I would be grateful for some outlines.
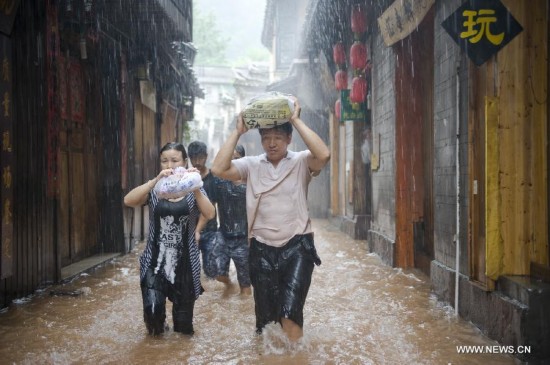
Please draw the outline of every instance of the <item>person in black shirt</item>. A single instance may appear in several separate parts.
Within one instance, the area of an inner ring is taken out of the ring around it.
[[[187,155],[184,146],[180,143],[172,142],[165,145],[160,151],[160,161],[161,171],[155,178],[131,190],[124,198],[124,203],[131,207],[140,207],[148,202],[149,208],[149,234],[144,252],[140,257],[140,283],[142,294],[144,320],[149,334],[156,335],[165,332],[166,304],[167,297],[173,303],[172,312],[174,331],[190,335],[194,334],[193,323],[194,302],[203,291],[200,279],[200,255],[195,242],[195,231],[199,215],[209,218],[213,218],[216,210],[208,199],[204,190],[200,188],[182,197],[171,199],[160,199],[153,187],[163,177],[170,176],[176,167],[186,167]],[[191,167],[190,171],[197,171]]]
[[[203,215],[199,219],[196,231],[196,241],[199,242],[199,246],[202,256],[202,265],[204,272],[207,277],[212,279],[216,277],[216,273],[211,271],[212,265],[208,262],[210,253],[217,240],[222,240],[221,233],[218,232],[218,225],[216,213],[213,219],[207,220]],[[217,202],[216,187],[219,178],[214,176],[206,165],[207,157],[208,159],[207,147],[205,143],[198,141],[194,141],[189,144],[188,149],[189,158],[192,166],[200,172],[203,182],[203,187],[210,200],[215,206]]]
[[[211,271],[215,272],[217,280],[229,284],[230,280],[228,276],[230,260],[233,260],[237,273],[237,277],[240,287],[241,294],[251,294],[251,283],[250,279],[248,258],[249,254],[248,245],[248,232],[246,206],[246,184],[241,181],[234,182],[227,180],[219,179],[216,186],[216,192],[220,224],[219,229],[223,236],[223,241],[217,241],[212,250],[208,261],[213,266]],[[245,156],[245,148],[241,145],[237,145],[233,155],[233,159],[241,158]]]

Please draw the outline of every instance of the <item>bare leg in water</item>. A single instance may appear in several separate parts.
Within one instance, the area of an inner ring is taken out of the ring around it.
[[[289,339],[294,342],[298,341],[303,335],[303,329],[297,324],[293,321],[289,319],[285,318],[281,318],[281,322],[283,330]]]

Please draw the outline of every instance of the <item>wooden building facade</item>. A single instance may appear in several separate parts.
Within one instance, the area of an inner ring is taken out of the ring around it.
[[[544,345],[550,338],[550,260],[548,211],[549,201],[548,164],[549,6],[546,0],[523,2],[509,0],[397,1],[345,0],[339,1],[311,0],[308,7],[300,51],[303,57],[328,61],[308,70],[320,81],[336,73],[337,67],[333,60],[333,45],[342,40],[348,51],[355,38],[350,28],[351,7],[362,6],[366,13],[368,26],[364,40],[371,65],[367,119],[339,122],[333,115],[339,94],[331,83],[316,83],[319,95],[333,95],[325,106],[330,127],[331,165],[330,189],[332,221],[355,238],[366,238],[369,251],[376,253],[389,265],[412,270],[418,269],[430,277],[433,289],[439,299],[454,306],[457,314],[477,325],[488,336],[506,345],[531,345],[533,353],[520,355],[523,360],[549,360],[550,354]],[[370,145],[370,164],[366,170],[360,154],[364,129],[372,130]],[[479,41],[493,42],[492,47],[481,47],[483,52],[490,51],[482,60],[472,52]]]
[[[101,0],[50,0],[46,1],[14,0],[1,9],[2,78],[4,118],[2,165],[3,175],[2,204],[2,248],[0,256],[0,307],[8,307],[13,299],[31,295],[39,288],[68,279],[65,268],[90,257],[126,253],[131,249],[133,212],[123,207],[122,196],[150,169],[156,171],[156,157],[161,143],[178,139],[186,120],[191,117],[195,91],[200,92],[190,66],[195,52],[191,45],[192,1],[180,0],[140,2]]]

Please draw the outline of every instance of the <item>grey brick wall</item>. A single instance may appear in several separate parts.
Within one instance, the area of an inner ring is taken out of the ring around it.
[[[456,132],[457,110],[456,100],[457,86],[456,76],[458,66],[460,70],[460,143],[460,246],[461,252],[460,271],[467,274],[468,269],[467,250],[467,220],[468,214],[467,195],[468,170],[467,160],[468,156],[467,105],[468,96],[467,91],[467,61],[456,44],[441,26],[441,22],[449,16],[462,2],[453,0],[444,2],[436,2],[434,58],[434,196],[434,247],[435,259],[448,267],[455,267],[456,246],[454,240],[456,232]]]
[[[385,45],[378,31],[373,39],[372,48],[372,60],[373,64],[372,75],[373,88],[372,93],[372,128],[373,136],[378,133],[380,144],[380,164],[378,170],[372,171],[372,215],[371,230],[395,242],[395,183],[395,92],[394,88],[395,68],[395,55],[392,48]]]

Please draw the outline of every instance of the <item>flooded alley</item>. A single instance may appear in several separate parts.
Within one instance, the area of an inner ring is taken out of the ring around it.
[[[431,292],[428,278],[419,272],[391,268],[383,264],[377,255],[367,253],[365,241],[353,240],[333,227],[325,220],[315,220],[313,224],[317,247],[323,263],[315,269],[309,295],[304,312],[305,321],[303,341],[296,345],[287,344],[278,325],[269,325],[261,336],[256,335],[253,297],[239,295],[238,285],[228,287],[218,282],[202,278],[206,291],[195,305],[195,335],[190,337],[169,331],[160,337],[148,337],[142,318],[138,257],[143,249],[143,243],[126,255],[118,258],[88,274],[83,274],[64,286],[49,287],[24,300],[18,300],[0,314],[0,359],[6,364],[296,364],[515,364],[514,358],[501,354],[458,354],[457,346],[483,345],[494,346],[499,345],[484,336],[471,324],[455,317],[452,308],[437,301]],[[232,281],[236,283],[235,270],[231,267]],[[168,323],[172,326],[169,304]],[[65,294],[52,296],[52,291]]]

